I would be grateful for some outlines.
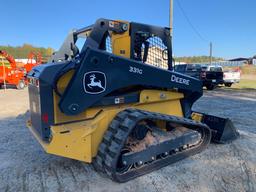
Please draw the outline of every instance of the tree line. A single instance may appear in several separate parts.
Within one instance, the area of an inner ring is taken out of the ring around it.
[[[210,62],[210,57],[208,56],[185,56],[183,57],[177,57],[173,58],[175,59],[175,62],[179,62],[192,63],[203,63]],[[212,61],[214,62],[218,61],[222,61],[226,59],[224,59],[219,57],[212,57]]]
[[[6,51],[15,58],[27,58],[30,51],[39,51],[41,54],[44,62],[48,62],[47,61],[54,51],[55,50],[49,47],[48,48],[40,47],[36,47],[30,44],[26,43],[21,46],[0,46],[0,50],[4,50]],[[183,57],[176,57],[174,58],[176,62],[195,63],[199,63],[210,62],[210,57],[208,56],[185,56]],[[214,57],[213,56],[212,61],[220,61],[225,59],[218,57]]]
[[[27,58],[29,53],[32,51],[39,52],[41,53],[43,60],[43,62],[47,62],[48,58],[51,56],[54,51],[55,50],[49,47],[48,48],[40,47],[36,47],[30,44],[29,44],[26,43],[21,46],[9,46],[11,45],[5,46],[1,46],[0,44],[0,50],[5,50],[8,54],[12,55],[15,59],[20,58]]]

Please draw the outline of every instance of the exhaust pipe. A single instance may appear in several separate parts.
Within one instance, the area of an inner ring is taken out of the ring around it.
[[[239,135],[238,131],[229,118],[224,118],[207,114],[197,112],[193,112],[192,115],[192,119],[195,120],[199,121],[206,124],[211,130],[212,132],[212,137],[211,141],[215,143],[225,144],[230,142],[238,138],[240,136]]]

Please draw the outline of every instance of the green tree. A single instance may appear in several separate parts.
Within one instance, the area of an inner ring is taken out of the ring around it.
[[[210,60],[209,56],[186,56],[182,57],[177,57],[176,56],[175,61],[179,62],[194,63],[199,63],[210,62]],[[224,60],[223,58],[215,57],[213,57],[213,61],[219,61]]]
[[[30,44],[26,43],[25,42],[22,46],[18,46],[14,47],[9,45],[5,46],[1,46],[0,44],[0,50],[4,50],[6,51],[15,58],[27,58],[29,53],[32,51],[38,52],[38,50],[41,54],[44,62],[47,62],[48,58],[51,56],[54,51],[52,48],[48,47],[49,48],[40,47],[36,47]]]

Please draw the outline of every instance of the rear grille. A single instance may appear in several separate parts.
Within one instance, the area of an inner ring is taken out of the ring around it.
[[[29,84],[28,88],[29,92],[29,97],[30,109],[31,121],[33,129],[41,136],[42,136],[42,130],[41,117],[41,113],[40,98],[39,91],[38,87],[30,83]]]

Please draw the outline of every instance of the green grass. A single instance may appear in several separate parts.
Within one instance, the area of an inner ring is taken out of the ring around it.
[[[251,66],[243,66],[241,67],[242,73],[242,74],[249,75],[256,75],[256,66],[249,65]]]
[[[233,84],[231,88],[238,89],[256,89],[256,79],[241,79],[239,83]]]

